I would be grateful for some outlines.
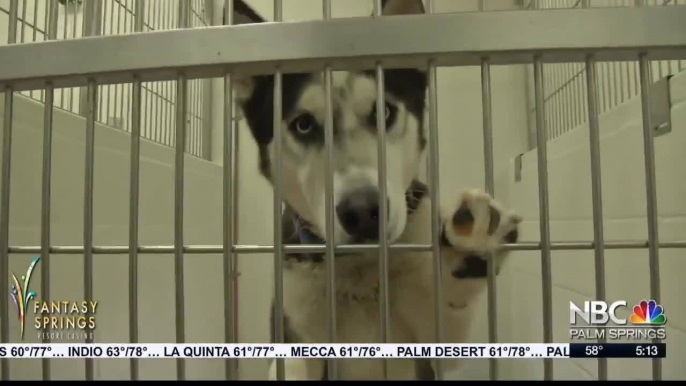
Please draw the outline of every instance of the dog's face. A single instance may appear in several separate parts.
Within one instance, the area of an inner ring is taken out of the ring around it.
[[[350,72],[335,72],[332,77],[333,139],[333,186],[335,243],[351,243],[373,242],[378,240],[379,190],[378,176],[377,81],[374,71],[356,73]],[[330,238],[326,233],[326,189],[327,157],[325,145],[326,97],[323,72],[310,74],[284,74],[282,78],[283,97],[281,130],[282,154],[283,198],[304,220],[311,224],[312,230],[323,237]],[[396,240],[405,228],[407,216],[406,192],[417,175],[426,141],[423,126],[425,104],[426,74],[418,69],[390,69],[385,71],[386,176],[388,217],[387,228],[390,241]],[[271,182],[276,158],[273,137],[273,76],[237,80],[237,99],[252,133],[260,148],[260,171]],[[420,0],[389,0],[384,3],[384,15],[424,12]]]

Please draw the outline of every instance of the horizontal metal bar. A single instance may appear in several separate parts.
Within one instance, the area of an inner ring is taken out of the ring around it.
[[[284,254],[313,253],[326,253],[326,245],[294,245],[284,244]],[[586,241],[579,242],[551,242],[551,250],[593,250],[595,246],[594,242]],[[646,249],[650,246],[648,241],[611,241],[604,243],[604,249]],[[197,254],[222,254],[224,250],[222,245],[188,245],[183,248],[184,253]],[[234,245],[232,249],[233,253],[245,254],[270,253],[274,251],[273,246],[251,245]],[[334,247],[337,253],[366,252],[377,250],[380,245],[372,244],[366,245],[342,245]],[[389,250],[411,251],[418,252],[432,252],[432,245],[416,244],[392,244],[388,246]],[[107,255],[116,254],[129,254],[129,246],[93,246],[93,254]],[[138,254],[174,254],[174,246],[168,245],[161,246],[138,246]],[[524,242],[515,244],[505,244],[502,250],[517,251],[536,251],[542,249],[539,242]],[[84,250],[83,246],[50,246],[50,254],[82,254]],[[40,254],[41,246],[9,246],[9,254]],[[668,249],[686,249],[686,241],[659,242],[659,248]]]
[[[385,68],[412,66],[423,67],[430,56],[437,66],[480,65],[481,58],[488,55],[492,65],[532,63],[534,54],[544,63],[563,62],[583,62],[588,54],[594,53],[597,61],[635,61],[639,52],[649,52],[649,60],[673,60],[686,58],[686,9],[657,7],[625,8],[450,13],[379,18],[369,17],[227,26],[106,36],[94,36],[77,39],[0,46],[0,83],[11,83],[17,91],[43,88],[46,79],[52,79],[56,88],[82,86],[93,76],[98,84],[131,83],[135,71],[144,82],[174,79],[181,69],[190,79],[220,77],[231,67],[234,74],[272,74],[277,66],[282,72],[321,71],[327,63],[332,63],[332,70],[349,69],[372,69],[379,58]]]

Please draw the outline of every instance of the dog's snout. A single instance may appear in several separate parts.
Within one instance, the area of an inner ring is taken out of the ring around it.
[[[378,240],[379,232],[379,215],[380,211],[378,190],[371,188],[361,188],[347,194],[336,207],[336,212],[341,225],[348,234],[358,241],[374,241]],[[388,199],[387,200],[387,208],[390,207]]]

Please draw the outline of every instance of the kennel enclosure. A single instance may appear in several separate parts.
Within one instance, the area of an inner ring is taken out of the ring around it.
[[[224,254],[226,343],[236,342],[233,326],[235,315],[232,259],[234,254],[274,253],[276,315],[282,315],[282,254],[305,251],[326,252],[329,308],[328,322],[331,341],[335,342],[335,310],[332,291],[335,279],[334,251],[380,248],[380,336],[388,339],[388,250],[409,249],[433,253],[436,278],[440,278],[437,204],[432,207],[433,240],[431,245],[389,245],[383,238],[378,246],[282,246],[280,222],[274,223],[274,243],[270,246],[236,244],[234,237],[234,136],[232,74],[275,74],[275,123],[281,121],[281,75],[292,71],[323,71],[326,78],[327,111],[326,146],[328,165],[333,160],[332,134],[331,71],[368,68],[376,70],[379,85],[383,84],[383,68],[412,66],[429,70],[429,181],[434,204],[439,201],[437,99],[436,68],[452,66],[479,66],[481,70],[486,175],[484,185],[493,194],[492,101],[491,66],[532,64],[535,148],[539,167],[540,242],[508,245],[510,250],[535,250],[541,253],[543,287],[541,293],[544,311],[542,342],[552,343],[551,250],[571,249],[595,251],[597,299],[604,299],[604,249],[643,249],[648,250],[652,299],[660,300],[659,253],[661,248],[686,248],[685,241],[660,242],[658,230],[651,91],[660,73],[681,71],[686,54],[686,7],[629,7],[584,9],[585,1],[570,9],[544,9],[545,1],[524,11],[441,14],[433,12],[432,0],[427,3],[428,15],[405,17],[380,17],[381,1],[375,1],[373,18],[331,19],[331,1],[323,1],[324,21],[281,23],[284,3],[274,1],[274,23],[232,28],[234,1],[225,1],[225,28],[191,28],[190,18],[201,5],[181,2],[177,8],[146,8],[146,0],[113,2],[108,15],[129,15],[130,31],[104,36],[96,20],[106,20],[105,10],[85,1],[82,21],[84,38],[57,41],[59,1],[46,1],[50,14],[44,28],[50,41],[25,44],[26,1],[10,0],[8,45],[0,48],[0,84],[5,89],[4,108],[0,216],[0,286],[9,292],[8,254],[41,255],[41,282],[48,283],[51,254],[84,255],[84,299],[93,299],[93,254],[128,256],[130,265],[130,343],[138,343],[137,294],[139,254],[173,254],[175,267],[175,328],[177,343],[185,343],[184,301],[184,254]],[[634,79],[633,92],[641,97],[642,106],[648,225],[645,242],[611,242],[604,240],[599,159],[598,114],[631,92],[617,92],[623,83],[609,83],[616,76]],[[586,116],[590,129],[595,231],[593,240],[578,243],[556,242],[550,238],[547,163],[547,141],[571,127],[566,120]],[[214,245],[190,245],[184,242],[184,170],[187,152],[201,157],[207,145],[203,120],[203,79],[224,79],[223,200],[215,204],[223,210],[223,241]],[[12,168],[13,102],[19,92],[45,103],[42,182],[41,245],[15,245],[9,237],[11,204],[10,183]],[[74,247],[50,244],[51,135],[54,109],[65,107],[86,117],[83,243]],[[93,241],[93,184],[101,177],[94,174],[96,123],[105,121],[130,133],[130,232],[128,245],[95,245]],[[139,152],[142,137],[174,147],[174,245],[141,245],[138,240]],[[494,267],[489,263],[489,341],[498,343]],[[384,109],[378,108],[381,195],[385,190]],[[0,306],[1,342],[9,342],[9,294],[5,292]],[[279,161],[275,163],[274,216],[281,217],[282,184]],[[332,173],[327,179],[327,229],[333,229]],[[162,32],[146,26],[143,15],[152,15],[152,23],[164,23],[164,13],[176,15]],[[442,342],[441,307],[436,307],[436,341]],[[544,379],[553,378],[553,362],[545,359]],[[607,379],[607,362],[598,360],[599,379]],[[653,360],[653,379],[661,379],[661,360]],[[236,363],[227,360],[227,378],[236,378]],[[184,360],[177,360],[177,378],[186,379]],[[11,379],[8,359],[2,361],[2,379]],[[490,360],[490,377],[497,380],[499,363]],[[86,379],[94,379],[93,361],[86,360]],[[277,317],[276,338],[283,341],[283,320]],[[280,130],[275,130],[276,159],[280,160]],[[43,360],[43,378],[50,378],[50,360]],[[131,360],[131,379],[138,378],[138,361]],[[329,378],[337,378],[334,360],[329,362]],[[548,67],[556,74],[555,83],[546,83]],[[49,285],[44,285],[40,297],[50,298]],[[439,279],[435,281],[437,304],[441,300]],[[65,16],[77,2],[65,2]],[[378,104],[383,107],[383,87],[379,87]],[[102,104],[121,114],[103,113]],[[284,377],[283,362],[279,360],[278,377]],[[560,99],[564,92],[581,98]],[[76,16],[69,26],[76,30],[79,22]],[[121,55],[121,47],[136,55]],[[564,109],[576,105],[576,114]],[[382,199],[381,213],[387,210]],[[252,50],[239,50],[249,44]],[[384,222],[380,234],[386,234]]]

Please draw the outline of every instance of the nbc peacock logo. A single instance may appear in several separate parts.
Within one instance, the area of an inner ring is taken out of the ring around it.
[[[24,337],[24,331],[27,305],[30,300],[34,299],[36,295],[34,291],[29,291],[30,280],[35,267],[38,263],[40,259],[39,256],[32,261],[27,270],[25,275],[21,276],[21,281],[17,279],[16,275],[12,272],[13,285],[12,283],[10,293],[14,302],[20,325],[22,340]]]
[[[653,300],[642,300],[639,304],[634,306],[630,320],[633,325],[650,325],[654,326],[663,325],[666,323],[666,318],[663,307]]]

